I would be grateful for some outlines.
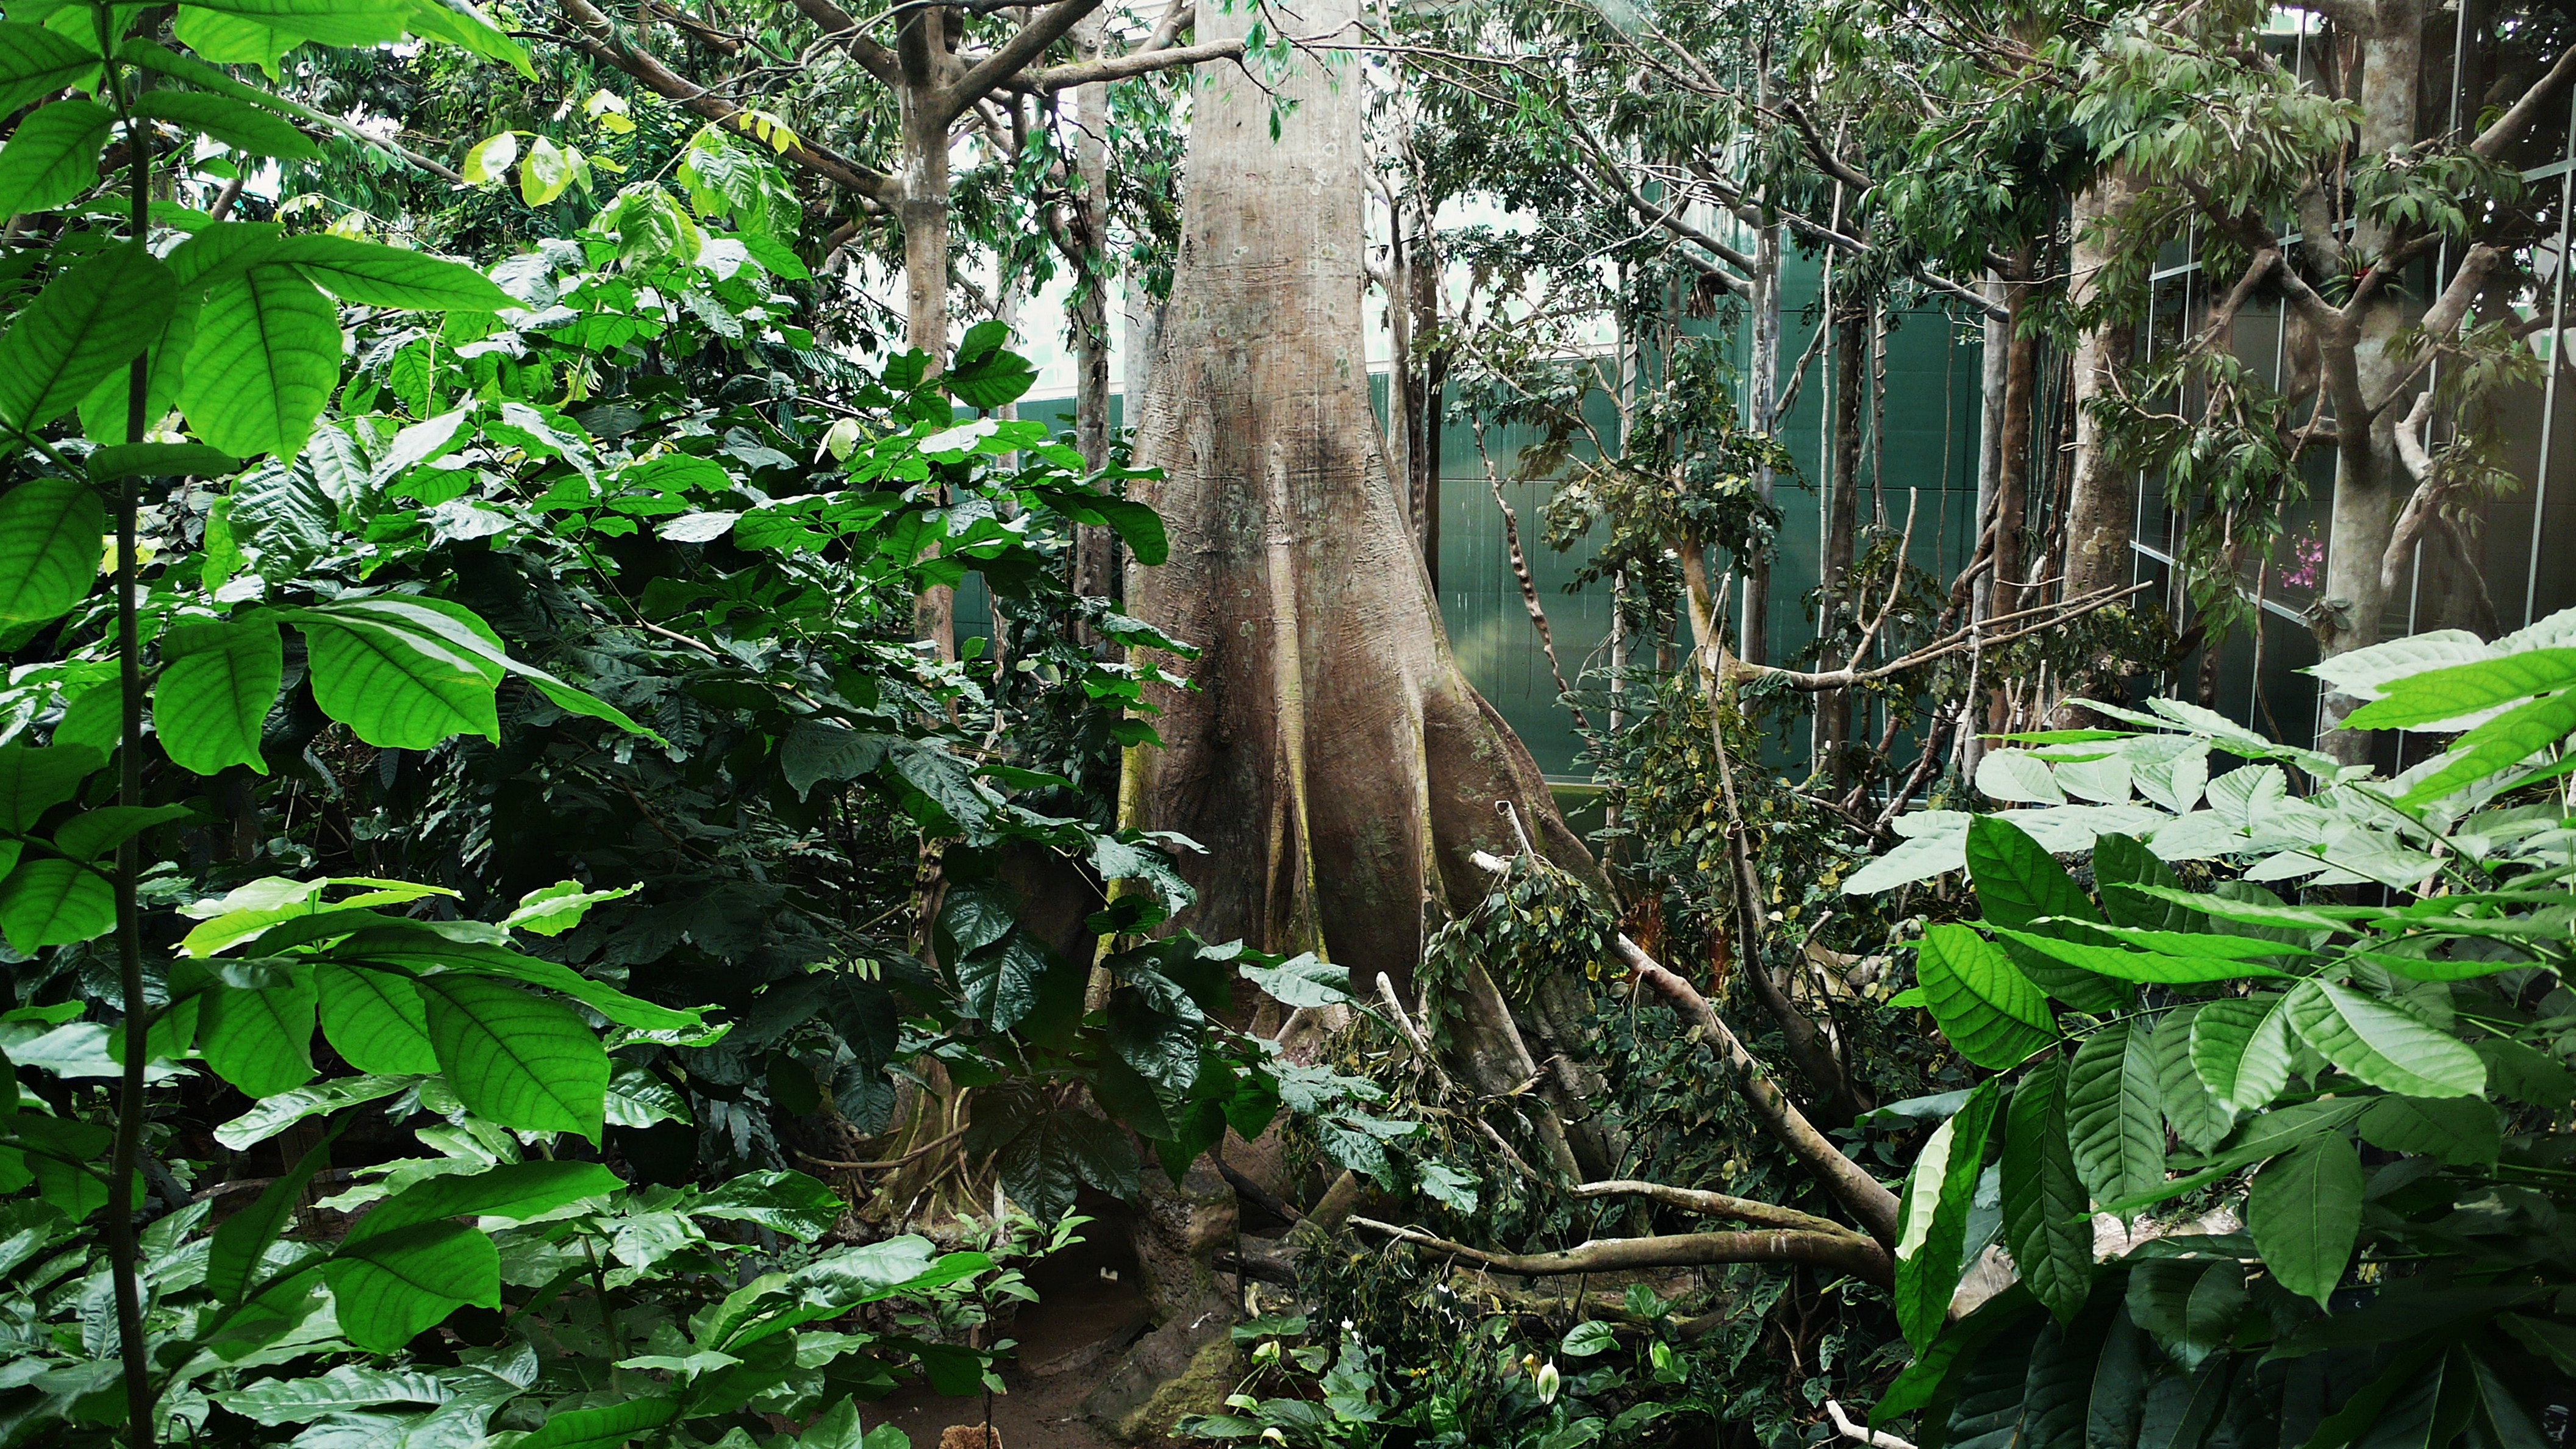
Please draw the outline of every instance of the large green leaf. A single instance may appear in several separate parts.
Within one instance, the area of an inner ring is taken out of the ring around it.
[[[51,476],[28,479],[0,497],[0,633],[57,618],[87,596],[100,575],[105,514],[97,494],[79,480]]]
[[[2347,987],[2312,979],[2290,993],[2282,1005],[2291,1026],[2330,1063],[2351,1076],[2387,1091],[2424,1098],[2477,1096],[2485,1090],[2485,1064],[2467,1044],[2402,1009]]]
[[[583,1002],[614,1023],[645,1030],[670,1030],[696,1027],[702,1023],[702,1013],[675,1009],[644,1001],[588,978],[562,964],[527,956],[487,942],[456,941],[429,930],[399,924],[360,933],[341,943],[332,953],[340,958],[390,963],[419,977],[449,971],[500,977],[553,990]]]
[[[0,151],[0,214],[11,215],[48,211],[62,207],[99,182],[98,158],[116,119],[113,111],[93,101],[73,97],[43,106],[20,122]]]
[[[1895,1272],[1896,1311],[1906,1337],[1919,1351],[1938,1334],[1957,1286],[1968,1218],[1992,1126],[2001,1098],[2001,1080],[1993,1078],[1973,1091],[1957,1112],[1934,1130],[1909,1173],[1901,1201]]]
[[[1039,1002],[1039,985],[1049,966],[1044,949],[1026,931],[1014,930],[997,942],[969,954],[954,968],[966,1008],[994,1030],[1008,1030],[1030,1014]]]
[[[2500,1158],[2504,1137],[2496,1109],[2486,1101],[2474,1097],[2426,1098],[2391,1095],[2377,1098],[2356,1122],[2362,1137],[2376,1147],[2396,1152],[2434,1157],[2450,1166],[2491,1168]]]
[[[2044,994],[2005,957],[2001,950],[1964,925],[1943,922],[1928,929],[1918,954],[1918,975],[1927,1005],[1949,1042],[1969,1061],[1995,1070],[2010,1069],[2057,1038],[2057,1031]]]
[[[442,40],[479,55],[508,63],[530,80],[538,75],[524,47],[494,25],[480,10],[462,0],[414,0],[405,22],[413,34],[424,38]]]
[[[2092,1239],[2086,1190],[2075,1169],[2070,1146],[2065,1105],[2064,1063],[2053,1059],[2032,1069],[2014,1089],[2008,1110],[2000,1171],[2004,1239],[2024,1282],[2061,1322],[2071,1322],[2086,1300],[2093,1271]]]
[[[333,1292],[338,1323],[352,1343],[380,1353],[394,1352],[462,1306],[499,1307],[499,1255],[493,1240],[470,1225],[436,1220],[345,1243],[324,1266],[324,1278]]]
[[[478,734],[498,740],[499,730],[495,693],[502,671],[474,653],[370,611],[298,609],[285,614],[304,631],[310,651],[312,688],[324,712],[349,725],[362,740],[380,747],[426,749],[456,734]]]
[[[318,993],[319,1020],[326,1039],[343,1058],[362,1072],[381,1074],[430,1074],[440,1069],[429,1034],[425,1008],[413,983],[393,973],[322,964],[312,969]]]
[[[2285,978],[2289,973],[2250,961],[2219,954],[2171,955],[2055,938],[2025,931],[2003,930],[1998,934],[2038,955],[2087,971],[2124,981],[2155,983],[2203,983],[2262,977]]]
[[[94,484],[114,482],[133,477],[220,476],[237,471],[241,461],[198,443],[141,442],[100,447],[85,460],[86,473]]]
[[[631,1438],[671,1422],[680,1414],[678,1401],[664,1396],[651,1396],[624,1400],[596,1407],[570,1410],[550,1414],[539,1428],[519,1440],[514,1449],[613,1449]]]
[[[0,114],[15,112],[31,100],[69,88],[85,88],[98,69],[99,59],[88,49],[39,25],[0,21]]]
[[[211,446],[244,459],[270,453],[286,458],[300,451],[338,379],[343,352],[336,306],[293,268],[260,263],[214,285],[205,298],[177,398],[192,430]]]
[[[39,948],[83,942],[105,934],[115,924],[115,895],[109,880],[93,868],[67,859],[23,859],[0,884],[0,931],[14,950],[28,954]]]
[[[569,713],[594,718],[658,741],[660,737],[605,702],[509,654],[498,637],[474,612],[448,601],[415,595],[393,595],[361,599],[346,599],[287,614],[299,622],[318,617],[343,628],[366,631],[388,642],[408,641],[413,652],[435,661],[432,673],[462,665],[496,686],[503,674],[516,674],[529,680],[552,703]],[[490,711],[488,700],[480,708]]]
[[[2355,729],[2403,728],[2456,719],[2538,694],[2576,687],[2576,648],[2542,648],[2418,673],[2387,682],[2382,697],[2348,714],[2344,724]]]
[[[172,25],[173,36],[202,59],[229,64],[258,65],[273,77],[280,75],[282,56],[306,42],[300,33],[247,17],[189,6],[180,7]]]
[[[2108,831],[2095,839],[2093,854],[2095,882],[2101,894],[2104,913],[2112,924],[2132,928],[2189,931],[2201,925],[2194,913],[2160,900],[2115,887],[2148,886],[2180,890],[2182,884],[2171,868],[2137,837]]]
[[[2168,1011],[2155,1023],[2151,1041],[2162,1108],[2180,1140],[2205,1153],[2216,1146],[2234,1129],[2234,1113],[2217,1100],[2192,1066],[2191,1051],[2195,1021],[2204,1004],[2187,1002]]]
[[[218,1143],[238,1153],[279,1134],[297,1122],[404,1092],[420,1085],[422,1073],[392,1075],[334,1076],[303,1087],[263,1097],[248,1111],[217,1126],[212,1135]]]
[[[182,803],[154,807],[112,805],[82,812],[63,823],[54,836],[54,847],[64,856],[74,861],[94,862],[133,837],[161,825],[194,817],[197,812]]]
[[[260,747],[263,725],[276,700],[283,676],[283,650],[275,621],[260,619],[175,625],[161,637],[164,666],[153,693],[155,730],[172,760],[191,773],[210,776],[233,764],[245,765],[261,775],[268,772]]]
[[[398,0],[185,0],[185,8],[201,8],[281,29],[330,46],[363,47],[398,40],[404,32],[407,6]]]
[[[2124,1020],[2096,1031],[2078,1050],[2071,1066],[2068,1099],[2069,1137],[2078,1174],[2097,1203],[2112,1204],[2154,1192],[2164,1181],[2164,1129],[2159,1088],[2149,1033]]]
[[[225,1080],[255,1099],[286,1091],[312,1080],[315,1070],[310,1051],[316,1011],[316,992],[308,973],[299,971],[289,984],[259,988],[219,987],[207,993],[200,1014],[200,1045],[209,1066]]]
[[[2283,998],[2275,994],[2225,999],[2205,1003],[2192,1019],[2189,1054],[2194,1070],[2219,1106],[2233,1112],[2261,1110],[2287,1085],[2292,1062],[2288,1017],[2278,1010]]]
[[[320,147],[284,119],[270,111],[235,98],[200,91],[160,90],[145,93],[139,105],[141,114],[169,121],[183,129],[198,131],[230,147],[253,155],[306,160],[322,155]]]
[[[1966,859],[1985,920],[1996,926],[2078,941],[2098,940],[2071,923],[2100,921],[2101,913],[2042,844],[2003,816],[1976,816],[1969,823],[1965,845]],[[2056,956],[2034,950],[2023,940],[2007,937],[2002,947],[2015,966],[2050,995],[2079,1010],[2102,1015],[2117,1011],[2131,1000],[2134,991],[2095,972],[2071,967]],[[2046,918],[2068,924],[2037,925]]]
[[[208,1252],[205,1287],[219,1299],[238,1303],[254,1285],[255,1274],[263,1255],[287,1225],[306,1183],[329,1162],[330,1135],[315,1142],[283,1175],[270,1183],[248,1207],[236,1211],[214,1230]]]
[[[537,1160],[495,1166],[479,1173],[436,1176],[417,1183],[386,1199],[349,1230],[351,1243],[429,1221],[469,1216],[523,1220],[584,1199],[616,1192],[625,1184],[603,1164],[553,1160]]]
[[[2190,1257],[2151,1258],[2132,1265],[2124,1300],[2129,1316],[2187,1369],[2197,1368],[2231,1340],[2249,1302],[2243,1266],[2231,1258]],[[2156,1405],[2149,1404],[2149,1419],[2153,1419]]]
[[[20,314],[0,342],[0,423],[26,431],[45,425],[76,406],[90,390],[133,359],[162,334],[177,304],[177,291],[168,269],[136,244],[120,244],[101,251],[58,276]]]
[[[99,379],[78,402],[78,418],[83,435],[95,441],[110,442],[114,448],[184,448],[211,463],[220,460],[219,466],[167,470],[218,475],[236,470],[240,461],[203,444],[125,444],[133,415],[129,367],[117,367]],[[148,428],[167,415],[175,405],[188,354],[193,346],[202,299],[189,295],[183,285],[177,303],[158,332],[145,343],[151,364],[143,413]],[[90,458],[92,481],[100,481],[98,453]]]
[[[605,1051],[588,1026],[568,1008],[518,988],[477,976],[444,974],[419,980],[430,1035],[443,1075],[470,1111],[502,1125],[532,1131],[570,1131],[597,1141],[603,1128],[609,1066]]]
[[[2419,804],[2436,800],[2560,743],[2576,730],[2576,689],[2522,705],[2483,723],[2461,736],[2449,753],[2450,763],[2417,782],[2403,798],[2407,803]]]
[[[106,764],[102,752],[84,745],[62,744],[46,747],[30,745],[22,739],[0,745],[0,834],[24,834],[34,830],[43,814],[77,795],[83,781]]]
[[[369,306],[422,310],[492,311],[519,306],[516,300],[470,266],[394,247],[321,233],[286,236],[264,258],[265,262],[293,265],[320,287],[347,302]]]
[[[2361,1219],[2365,1182],[2361,1162],[2351,1143],[2339,1134],[2323,1135],[2268,1164],[2253,1180],[2245,1221],[2269,1271],[2282,1286],[2324,1305],[2342,1277],[2356,1240]]]

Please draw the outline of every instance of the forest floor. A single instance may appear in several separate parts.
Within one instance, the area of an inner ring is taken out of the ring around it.
[[[1115,1443],[1083,1418],[1082,1402],[1147,1324],[1145,1303],[1136,1285],[1135,1262],[1123,1223],[1095,1219],[1065,1251],[1030,1266],[1026,1276],[1039,1301],[1024,1306],[1008,1333],[1018,1344],[1002,1375],[1007,1392],[991,1398],[991,1421],[1002,1449],[1115,1449]],[[896,1425],[909,1436],[913,1449],[936,1449],[947,1426],[983,1424],[985,1407],[979,1399],[942,1397],[917,1384],[862,1409],[863,1423]]]

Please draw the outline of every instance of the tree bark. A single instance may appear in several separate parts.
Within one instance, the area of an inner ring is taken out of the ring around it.
[[[1157,692],[1164,749],[1130,753],[1130,824],[1180,831],[1208,848],[1186,865],[1201,898],[1182,922],[1214,940],[1238,936],[1270,950],[1316,949],[1363,980],[1384,971],[1409,993],[1428,914],[1461,913],[1485,894],[1474,852],[1513,853],[1516,836],[1495,805],[1511,802],[1548,856],[1600,886],[1591,857],[1561,821],[1530,755],[1458,670],[1386,461],[1364,369],[1360,88],[1305,61],[1279,88],[1296,102],[1271,141],[1271,95],[1231,72],[1200,75],[1194,97],[1182,254],[1137,444],[1140,461],[1166,470],[1140,494],[1163,515],[1172,540],[1168,564],[1129,572],[1129,611],[1202,648],[1195,693]],[[1354,15],[1350,0],[1297,16],[1299,31],[1329,30]],[[1202,13],[1202,29],[1241,35],[1257,16],[1251,9]]]
[[[1112,279],[1107,262],[1107,228],[1110,203],[1106,143],[1109,126],[1109,85],[1093,84],[1075,89],[1074,196],[1071,207],[1076,276],[1071,319],[1076,377],[1074,445],[1090,468],[1104,467],[1109,457],[1110,356],[1107,298]],[[1092,596],[1114,595],[1117,575],[1115,534],[1104,526],[1080,526],[1075,533],[1074,585],[1077,593]],[[1079,59],[1096,59],[1102,51],[1102,21],[1096,12],[1078,25],[1073,34]]]
[[[1757,234],[1751,279],[1753,324],[1748,402],[1749,424],[1756,431],[1768,434],[1776,430],[1779,401],[1778,355],[1782,318],[1780,289],[1781,233],[1779,226],[1766,226]],[[1739,656],[1754,663],[1767,663],[1769,565],[1765,559],[1740,560],[1743,591],[1737,646]],[[1763,506],[1771,505],[1776,479],[1767,463],[1756,471],[1756,493]]]
[[[1832,432],[1834,448],[1820,568],[1820,631],[1829,641],[1855,613],[1854,602],[1845,597],[1856,549],[1858,497],[1862,455],[1861,422],[1871,350],[1870,310],[1856,297],[1834,298],[1835,326]],[[1837,795],[1849,786],[1850,700],[1842,690],[1828,690],[1815,696],[1814,768],[1825,771]],[[1854,663],[1833,647],[1825,650],[1825,669]]]
[[[2073,435],[2072,486],[2068,512],[2065,584],[2059,596],[2072,600],[2127,581],[2133,570],[2130,548],[2135,492],[2131,472],[2113,465],[2095,403],[2112,395],[2114,373],[2129,363],[2134,325],[2125,306],[2112,305],[2080,335],[2073,358]],[[2126,177],[2113,171],[2102,176],[2076,196],[2068,303],[2078,314],[2104,303],[2099,278],[2112,256],[2101,230],[2114,219],[2132,190]]]

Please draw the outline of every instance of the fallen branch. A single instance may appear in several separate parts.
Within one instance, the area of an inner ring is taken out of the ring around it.
[[[1728,655],[1720,665],[1728,682],[1759,679],[1775,681],[1805,693],[1844,689],[1881,680],[1967,649],[1978,642],[1974,629],[1957,632],[1884,665],[1865,670],[1799,671],[1752,663]],[[1981,647],[1995,647],[2063,624],[2075,618],[2121,602],[2156,586],[2152,580],[2125,587],[2113,587],[2066,601],[1981,620],[1980,627],[2036,615],[2047,616],[2007,631],[1982,637]]]
[[[1530,1254],[1493,1253],[1455,1243],[1416,1229],[1355,1216],[1349,1221],[1359,1228],[1494,1271],[1536,1277],[1740,1263],[1800,1264],[1832,1268],[1885,1285],[1893,1280],[1888,1252],[1875,1242],[1847,1232],[1832,1234],[1780,1230],[1669,1235],[1592,1241],[1567,1250]]]
[[[1851,1418],[1838,1401],[1827,1399],[1826,1408],[1838,1432],[1844,1437],[1874,1449],[1917,1449],[1914,1444],[1900,1437],[1871,1429]]]
[[[1843,1224],[1792,1209],[1721,1193],[1638,1180],[1618,1179],[1577,1185],[1570,1190],[1576,1197],[1638,1196],[1698,1214],[1785,1230],[1838,1233],[1859,1237]]]
[[[1690,983],[1661,965],[1622,933],[1614,937],[1615,948],[1638,986],[1651,987],[1668,998],[1703,1035],[1736,1080],[1737,1087],[1769,1133],[1791,1151],[1882,1246],[1896,1242],[1898,1205],[1895,1195],[1833,1145],[1781,1092],[1705,999]]]

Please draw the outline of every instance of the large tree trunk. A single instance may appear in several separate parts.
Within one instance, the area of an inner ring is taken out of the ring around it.
[[[903,23],[898,42],[907,82],[899,90],[900,166],[902,197],[897,210],[903,233],[908,346],[927,353],[934,372],[945,360],[950,204],[950,162],[946,121],[939,113],[935,80],[942,43],[943,11],[916,12]],[[930,641],[944,661],[956,658],[954,589],[939,584],[926,590],[914,601],[914,637]]]
[[[1751,285],[1752,336],[1748,403],[1748,426],[1766,435],[1775,431],[1779,401],[1779,345],[1782,320],[1781,295],[1781,227],[1765,226],[1756,237]],[[1767,663],[1767,628],[1770,573],[1768,560],[1738,560],[1743,576],[1737,646],[1739,657],[1751,663]],[[1756,471],[1756,494],[1763,506],[1772,504],[1776,479],[1766,463]]]
[[[1861,421],[1870,359],[1870,309],[1860,297],[1846,295],[1831,299],[1835,330],[1831,411],[1833,453],[1820,564],[1819,631],[1830,641],[1860,609],[1860,601],[1847,597],[1857,538],[1857,503],[1862,457]],[[1850,699],[1844,690],[1828,690],[1815,694],[1814,768],[1825,771],[1837,794],[1849,786]],[[1852,662],[1830,647],[1819,664],[1829,670]],[[1855,283],[1844,281],[1846,290],[1857,291]]]
[[[2135,489],[2130,471],[2115,466],[2094,403],[2112,392],[2114,373],[2129,362],[2134,325],[2124,308],[2116,308],[2080,336],[2073,359],[2074,452],[2071,498],[2068,512],[2066,578],[2061,597],[2071,599],[2127,583],[2133,570],[2130,549]],[[2130,192],[2123,177],[2108,173],[2079,194],[2075,202],[2069,300],[2071,308],[2082,309],[2101,301],[2099,275],[2111,259],[2099,229],[2114,218]]]
[[[2392,401],[2366,422],[2339,409],[2337,463],[2323,591],[2313,620],[2321,655],[2327,658],[2380,641],[2391,590],[2383,580],[2382,560],[2412,483],[2397,453],[2393,425],[2408,409]],[[2424,17],[2422,0],[2378,0],[2374,29],[2362,39],[2357,93],[2361,111],[2355,157],[2380,156],[2409,147],[2418,139]],[[2375,402],[2390,398],[2412,366],[2394,345],[2420,314],[2420,303],[2406,288],[2382,286],[2361,313],[2350,363],[2360,397]],[[2325,750],[2347,763],[2365,763],[2372,747],[2370,733],[2341,730],[2340,721],[2359,701],[2331,690],[2324,698]],[[2355,233],[2353,256],[2376,257],[2390,242],[2384,227],[2365,219]]]
[[[1408,992],[1428,916],[1462,912],[1486,893],[1473,852],[1514,853],[1517,837],[1496,804],[1511,804],[1546,854],[1597,883],[1591,858],[1559,818],[1529,754],[1459,672],[1387,466],[1363,362],[1361,87],[1333,81],[1308,58],[1280,89],[1297,103],[1271,140],[1272,96],[1230,69],[1202,73],[1194,99],[1181,258],[1138,439],[1139,460],[1166,470],[1140,494],[1163,515],[1172,538],[1168,564],[1129,572],[1129,611],[1203,648],[1195,693],[1160,692],[1162,749],[1131,752],[1133,825],[1181,831],[1207,848],[1186,862],[1201,898],[1184,922],[1212,940],[1238,936],[1270,950],[1316,949],[1366,983],[1383,970]],[[1351,0],[1331,0],[1295,18],[1299,32],[1329,31],[1353,15]],[[1256,17],[1250,8],[1201,14],[1202,39],[1244,33]]]
[[[1075,90],[1073,236],[1078,256],[1071,322],[1076,370],[1075,447],[1090,467],[1101,468],[1109,459],[1110,356],[1108,298],[1112,277],[1107,263],[1109,199],[1106,141],[1109,125],[1109,85],[1096,83]],[[1073,583],[1077,592],[1098,597],[1113,594],[1116,576],[1116,541],[1112,530],[1099,525],[1077,528]],[[1096,12],[1074,29],[1075,46],[1082,59],[1096,58],[1102,49],[1102,21]]]

